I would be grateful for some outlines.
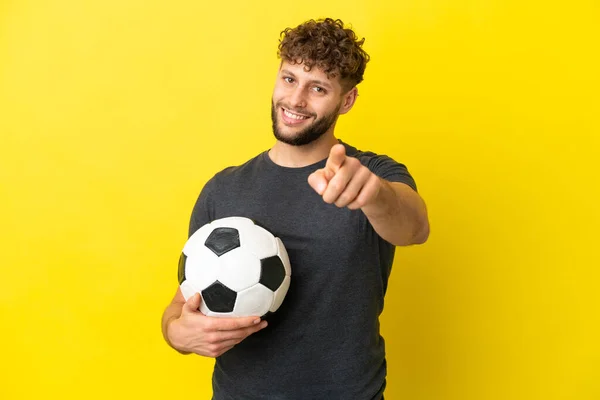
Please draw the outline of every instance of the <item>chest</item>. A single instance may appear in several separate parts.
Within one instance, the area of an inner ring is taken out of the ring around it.
[[[328,204],[307,184],[307,176],[290,178],[283,176],[277,178],[269,177],[241,182],[227,189],[228,197],[223,201],[215,204],[215,218],[237,215],[250,218],[282,240],[288,249],[302,250],[310,246],[325,247],[346,247],[361,246],[369,224],[361,211],[338,207],[333,204]]]
[[[320,299],[335,304],[349,293],[363,293],[365,304],[371,301],[367,297],[377,292],[378,298],[383,296],[383,284],[388,272],[383,270],[378,237],[362,211],[339,208],[333,204],[328,204],[307,184],[307,176],[300,179],[269,179],[240,180],[221,191],[226,194],[213,203],[214,218],[241,216],[249,218],[282,240],[289,256],[292,267],[292,284],[288,296],[297,307],[304,303],[309,311],[311,299]]]

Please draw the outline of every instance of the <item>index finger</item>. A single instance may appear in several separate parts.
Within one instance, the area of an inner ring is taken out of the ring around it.
[[[344,145],[340,144],[336,144],[331,148],[329,156],[327,160],[326,167],[336,172],[343,164],[345,160],[346,156],[345,149]]]
[[[261,321],[260,317],[254,316],[249,317],[205,317],[210,319],[209,328],[216,331],[230,331],[235,330],[242,329],[256,325]]]

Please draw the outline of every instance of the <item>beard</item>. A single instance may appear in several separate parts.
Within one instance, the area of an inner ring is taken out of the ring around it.
[[[287,136],[282,133],[278,126],[278,111],[281,107],[278,102],[277,108],[272,101],[271,104],[271,113],[273,134],[277,140],[292,146],[301,146],[306,145],[318,139],[330,129],[332,125],[336,122],[341,105],[340,103],[333,112],[317,119],[307,127],[292,136]]]

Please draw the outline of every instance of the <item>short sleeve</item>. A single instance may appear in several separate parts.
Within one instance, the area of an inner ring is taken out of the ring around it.
[[[193,208],[189,225],[188,237],[189,237],[200,228],[213,220],[214,212],[214,204],[212,200],[212,195],[215,182],[215,178],[210,179],[203,188],[198,197]]]
[[[389,156],[383,155],[377,155],[373,154],[363,158],[361,162],[375,174],[381,178],[391,182],[398,182],[406,184],[417,191],[416,183],[405,165],[397,162]]]

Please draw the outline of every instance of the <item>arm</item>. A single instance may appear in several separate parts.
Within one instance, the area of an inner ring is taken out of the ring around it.
[[[309,176],[308,182],[326,203],[333,203],[339,207],[347,207],[352,210],[361,209],[365,214],[375,230],[382,238],[395,245],[399,246],[424,243],[427,239],[429,234],[429,225],[426,207],[424,202],[416,191],[406,184],[386,181],[373,173],[355,158],[346,156],[344,145],[334,145],[331,150],[325,168],[316,171]]]
[[[179,288],[174,297],[163,313],[161,324],[163,337],[169,346],[178,351],[182,354],[189,354],[189,352],[181,350],[173,344],[171,339],[169,337],[169,327],[172,321],[177,320],[181,316],[183,307],[185,304],[185,300]]]
[[[429,236],[429,224],[426,206],[420,195],[409,186],[403,183],[391,182],[378,178],[381,182],[377,195],[372,202],[361,208],[378,234],[384,239],[397,246],[404,246],[414,244],[423,244]]]
[[[229,350],[248,336],[266,327],[268,323],[257,317],[225,318],[207,317],[198,310],[201,302],[201,295],[197,293],[186,301],[179,288],[174,297],[164,312],[162,318],[162,333],[167,343],[173,348],[182,354],[194,353],[200,355],[211,357],[217,357]]]

